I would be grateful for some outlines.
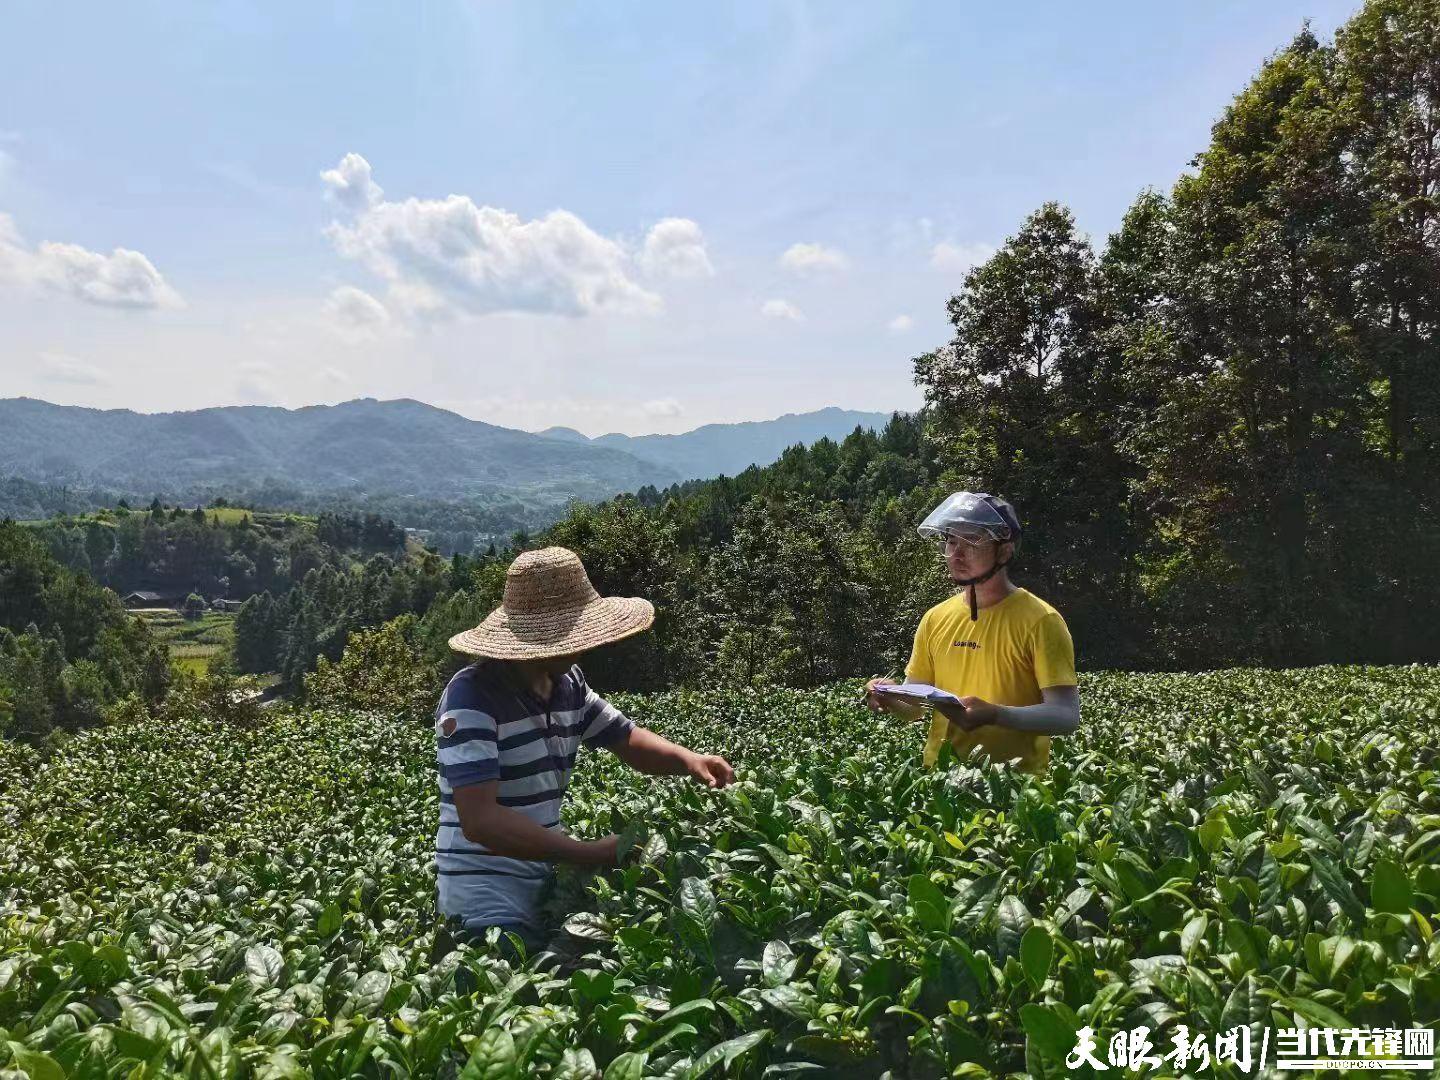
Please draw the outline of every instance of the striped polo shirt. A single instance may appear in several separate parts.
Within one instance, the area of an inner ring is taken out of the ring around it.
[[[497,801],[549,830],[559,828],[561,804],[580,743],[597,748],[625,739],[634,723],[589,688],[578,665],[554,680],[549,703],[507,681],[498,661],[468,665],[453,676],[443,692],[435,714],[440,813],[436,842],[438,906],[442,916],[458,916],[470,930],[492,925],[533,924],[538,916],[538,896],[551,871],[549,862],[502,857],[467,839],[461,830],[454,801],[455,788],[498,780]]]

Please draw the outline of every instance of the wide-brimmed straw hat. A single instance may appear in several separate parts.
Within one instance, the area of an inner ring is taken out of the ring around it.
[[[456,634],[448,640],[452,650],[476,657],[510,660],[542,659],[577,653],[619,640],[649,628],[654,618],[654,607],[648,600],[632,597],[602,597],[595,591],[577,554],[563,547],[549,547],[520,554],[508,568],[502,603],[478,627]]]

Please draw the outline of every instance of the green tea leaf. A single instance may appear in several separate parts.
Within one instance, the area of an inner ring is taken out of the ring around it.
[[[603,1080],[643,1080],[649,1057],[648,1051],[632,1052],[621,1053],[612,1060],[603,1072]]]
[[[257,985],[269,986],[278,985],[284,964],[283,958],[277,950],[267,944],[257,944],[249,947],[245,954],[245,965],[248,975]]]
[[[1032,920],[1028,911],[1022,901],[1014,895],[1007,895],[1000,901],[997,928],[997,954],[1001,959],[1018,953],[1023,936],[1030,927]]]
[[[469,1059],[459,1075],[459,1080],[510,1080],[518,1075],[515,1040],[508,1030],[497,1027],[490,1027],[485,1030],[476,1041]]]
[[[1325,890],[1356,927],[1363,926],[1365,922],[1365,908],[1340,870],[1330,858],[1318,852],[1312,855],[1312,866],[1318,879]]]
[[[1047,977],[1054,952],[1054,942],[1048,930],[1036,923],[1030,926],[1023,934],[1020,945],[1019,952],[1025,974],[1032,987],[1038,990]]]
[[[1389,859],[1381,859],[1375,863],[1371,881],[1371,904],[1377,911],[1406,914],[1414,904],[1414,893],[1408,876],[1399,864]]]
[[[762,974],[763,984],[767,987],[776,987],[786,984],[792,979],[797,966],[797,962],[789,946],[784,941],[772,941],[766,945],[762,958]]]
[[[949,905],[940,889],[926,875],[916,874],[909,877],[908,888],[908,898],[920,923],[924,928],[934,930],[943,930],[948,922]]]
[[[1023,1027],[1030,1042],[1037,1046],[1043,1056],[1053,1062],[1062,1063],[1075,1047],[1077,1028],[1073,1027],[1052,1007],[1031,1003],[1020,1006],[1020,1015]]]
[[[681,885],[679,900],[681,910],[703,927],[710,927],[714,922],[717,910],[715,898],[708,883],[703,879],[695,877],[685,878]]]

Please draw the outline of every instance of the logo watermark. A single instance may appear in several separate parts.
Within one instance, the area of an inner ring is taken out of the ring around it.
[[[1434,1066],[1434,1030],[1427,1028],[1331,1028],[1323,1027],[1262,1029],[1258,1046],[1253,1045],[1251,1027],[1241,1025],[1216,1034],[1193,1033],[1182,1023],[1169,1033],[1169,1051],[1162,1053],[1151,1038],[1151,1029],[1143,1026],[1115,1033],[1102,1050],[1092,1028],[1083,1026],[1077,1033],[1075,1047],[1064,1061],[1067,1070],[1087,1066],[1097,1071],[1158,1069],[1167,1066],[1177,1070],[1202,1071],[1226,1062],[1248,1075],[1266,1063],[1273,1044],[1276,1070],[1431,1070]]]

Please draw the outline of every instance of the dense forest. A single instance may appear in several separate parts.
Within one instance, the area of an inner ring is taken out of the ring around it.
[[[292,485],[271,481],[251,487],[228,486],[218,495],[212,489],[169,498],[181,505],[232,506],[251,510],[281,508],[291,513],[310,516],[374,517],[400,523],[419,532],[427,544],[444,554],[483,552],[494,543],[504,544],[513,533],[548,526],[565,512],[569,501],[562,497],[539,498],[485,494],[457,500],[428,499],[399,494],[313,493]],[[112,512],[119,503],[143,507],[152,495],[139,499],[114,490],[36,482],[16,476],[0,477],[0,518],[30,521]]]
[[[57,563],[29,530],[9,522],[0,524],[0,734],[33,742],[56,728],[76,728],[97,722],[108,708],[131,696],[141,704],[156,704],[165,694],[171,675],[166,649],[154,640],[141,621],[127,614],[114,592]]]
[[[1270,59],[1214,126],[1211,143],[1169,192],[1144,191],[1098,252],[1062,205],[1039,207],[948,303],[953,339],[912,363],[929,405],[918,419],[897,418],[886,431],[794,450],[770,468],[577,510],[529,543],[561,542],[581,552],[601,591],[648,595],[660,609],[655,632],[600,661],[612,683],[641,687],[676,679],[774,679],[803,685],[891,668],[904,657],[917,614],[946,591],[933,554],[913,534],[914,523],[950,489],[999,492],[1017,505],[1026,530],[1014,577],[1058,606],[1072,627],[1082,665],[1156,668],[1440,660],[1440,73],[1440,14],[1430,2],[1373,0],[1326,45],[1306,31]],[[478,587],[468,618],[497,598],[493,574]]]
[[[246,601],[236,617],[233,661],[237,673],[280,673],[285,689],[294,693],[303,689],[302,676],[313,669],[318,658],[339,659],[354,631],[379,625],[400,616],[427,611],[437,599],[453,593],[458,583],[451,564],[432,552],[416,558],[396,559],[377,554],[363,564],[346,569],[326,565],[309,570],[290,590],[276,596],[265,590]]]
[[[205,509],[162,506],[157,500],[146,510],[116,509],[25,524],[4,522],[0,531],[0,732],[31,742],[97,722],[113,706],[129,698],[151,705],[163,695],[172,677],[167,646],[146,620],[127,613],[119,596],[133,590],[157,591],[161,606],[184,607],[188,619],[217,597],[253,597],[236,618],[236,646],[220,668],[280,674],[288,688],[323,655],[338,655],[352,626],[374,626],[407,611],[424,610],[449,577],[449,565],[436,555],[409,551],[404,530],[377,515],[322,513],[316,520],[283,513],[258,513],[222,506]]]
[[[164,506],[157,499],[145,510],[133,511],[122,502],[118,508],[78,517],[56,518],[31,526],[58,561],[70,569],[86,573],[122,595],[133,590],[150,590],[172,598],[197,593],[207,599],[228,598],[244,599],[261,591],[286,591],[315,567],[341,565],[350,557],[403,553],[406,537],[404,529],[377,515],[323,513],[313,521],[287,513],[256,513],[219,504],[208,509]]]

